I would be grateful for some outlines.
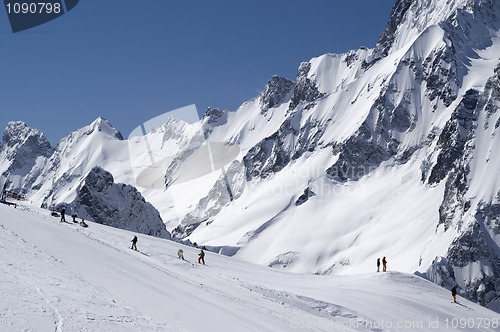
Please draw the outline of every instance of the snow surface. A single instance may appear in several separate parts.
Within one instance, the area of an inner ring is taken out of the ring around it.
[[[17,209],[0,204],[0,295],[0,331],[274,331],[429,331],[433,330],[498,331],[500,315],[460,297],[458,304],[452,304],[449,291],[416,276],[394,271],[343,276],[295,274],[276,270],[208,252],[205,266],[196,263],[198,249],[169,241],[139,234],[138,252],[128,249],[134,233],[89,222],[88,229],[69,223],[61,223],[47,211],[28,205],[20,205]],[[187,261],[176,259],[176,251],[182,247]]]

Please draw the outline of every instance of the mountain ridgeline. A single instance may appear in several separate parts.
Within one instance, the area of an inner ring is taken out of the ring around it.
[[[246,102],[234,113],[211,108],[198,123],[189,124],[173,119],[142,137],[124,138],[102,118],[62,139],[56,147],[51,147],[42,134],[20,122],[9,122],[0,145],[0,175],[9,190],[22,194],[37,204],[50,208],[66,204],[98,217],[100,211],[114,211],[107,222],[117,227],[130,227],[129,216],[109,206],[110,194],[88,195],[98,192],[85,182],[110,184],[115,180],[133,186],[158,210],[167,229],[153,228],[138,231],[168,237],[196,242],[249,261],[291,271],[324,274],[347,274],[373,271],[376,257],[388,256],[390,269],[417,273],[446,287],[459,286],[459,293],[500,312],[500,97],[500,2],[489,0],[397,0],[388,23],[374,49],[362,48],[341,54],[326,54],[300,64],[295,80],[273,76],[258,97]],[[120,194],[111,195],[136,211],[147,206],[127,199],[141,194],[127,185]],[[139,215],[158,221],[159,215],[149,211]],[[230,146],[239,148],[233,157],[224,159]],[[100,192],[117,191],[111,187]],[[148,149],[140,148],[146,140]]]

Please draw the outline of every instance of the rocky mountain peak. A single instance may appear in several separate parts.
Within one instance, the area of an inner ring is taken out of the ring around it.
[[[382,56],[387,56],[390,49],[396,38],[396,31],[403,21],[405,17],[406,13],[410,7],[413,1],[411,0],[398,0],[393,7],[391,15],[386,27],[379,40],[377,44],[377,48]]]
[[[227,110],[223,110],[218,108],[209,107],[204,115],[203,119],[208,125],[213,126],[213,127],[222,125],[226,123],[228,118],[228,112]]]
[[[119,140],[123,140],[123,137],[121,133],[113,127],[109,121],[103,117],[99,117],[89,126],[92,129],[89,133],[93,132],[95,130],[102,132],[108,135],[116,138]]]
[[[47,150],[51,148],[51,146],[49,142],[46,138],[43,133],[38,130],[28,127],[26,123],[21,121],[12,121],[14,122],[9,122],[4,132],[2,139],[3,142],[6,146],[11,147],[28,142],[28,141],[38,145],[41,150]]]
[[[97,166],[92,168],[86,177],[83,184],[78,190],[77,197],[69,204],[64,204],[74,213],[83,219],[92,220],[99,223],[111,226],[145,234],[165,238],[170,238],[170,233],[167,231],[158,211],[149,203],[143,197],[136,188],[130,185],[114,183],[113,174]]]
[[[283,77],[280,77],[275,75],[269,80],[264,89],[259,96],[261,108],[263,113],[269,109],[279,105],[284,101],[286,97],[295,86],[294,82]]]
[[[386,27],[377,44],[375,51],[376,57],[384,57],[415,39],[426,30],[432,26],[449,24],[454,27],[465,26],[469,25],[459,21],[465,16],[469,16],[478,21],[488,25],[498,21],[496,17],[498,14],[499,5],[498,1],[484,0],[452,0],[448,1],[436,0],[398,0],[393,7],[391,15]]]
[[[101,167],[96,166],[91,169],[85,180],[86,185],[95,190],[101,192],[105,190],[110,187],[114,183],[114,179],[112,174],[101,168]]]

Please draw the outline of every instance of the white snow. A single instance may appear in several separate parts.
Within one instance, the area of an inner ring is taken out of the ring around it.
[[[387,273],[372,272],[358,275],[330,276],[286,273],[208,252],[205,267],[196,263],[197,249],[157,238],[139,235],[138,253],[129,249],[132,233],[90,222],[87,229],[74,224],[60,223],[45,210],[22,204],[17,209],[0,204],[0,295],[0,331],[7,331],[297,331],[450,331],[455,330],[498,331],[500,315],[460,297],[458,304],[450,303],[451,296],[449,291],[413,275],[391,271]],[[177,249],[182,247],[187,261],[176,259]]]

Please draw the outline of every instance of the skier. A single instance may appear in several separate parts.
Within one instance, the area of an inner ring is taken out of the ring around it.
[[[377,258],[377,272],[381,271],[380,270],[380,258]]]
[[[180,259],[185,260],[183,254],[183,250],[181,249],[179,249],[177,253],[178,253],[178,259]]]
[[[201,264],[205,265],[204,256],[205,258],[205,253],[203,249],[202,248],[199,254],[198,264],[199,263],[203,263]]]
[[[456,296],[457,292],[456,287],[455,285],[451,290],[452,298],[453,298],[453,302],[456,303]]]
[[[6,192],[7,182],[5,182],[3,187],[2,194],[0,200],[2,200],[2,201],[6,199]]]
[[[386,272],[387,270],[387,261],[385,255],[382,260],[383,270],[383,272]]]
[[[65,209],[64,207],[61,211],[61,217],[60,222],[66,222],[65,217]]]
[[[132,242],[131,250],[132,249],[137,251],[136,242],[137,244],[137,236],[134,236],[134,237],[131,242]]]

